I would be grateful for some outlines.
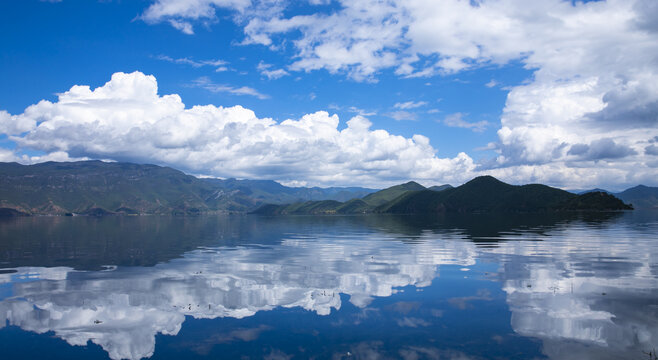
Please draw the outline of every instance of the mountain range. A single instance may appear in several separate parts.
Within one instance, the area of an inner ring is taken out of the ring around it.
[[[504,183],[490,176],[480,176],[456,188],[447,187],[439,191],[426,188],[414,182],[399,185],[370,194],[361,199],[353,199],[343,203],[335,201],[314,201],[284,205],[264,205],[253,213],[268,215],[299,214],[344,214],[367,213],[418,214],[453,212],[466,213],[499,212],[531,212],[592,210],[596,211],[627,210],[633,209],[614,196],[603,192],[591,192],[579,195],[540,184],[517,186]]]
[[[281,203],[327,199],[344,200],[369,194],[377,190],[357,187],[343,188],[303,188],[287,187],[273,181],[198,178],[168,167],[127,163],[92,161],[74,162],[48,162],[32,165],[23,165],[16,163],[0,163],[0,215],[46,215],[163,214],[194,214],[212,212],[246,212],[257,208],[264,203]]]
[[[469,212],[527,212],[565,210],[619,210],[629,208],[614,196],[640,207],[655,207],[658,202],[658,188],[639,186],[614,195],[599,191],[576,194],[539,184],[517,186],[504,183],[490,176],[478,177],[458,187],[447,185],[434,186],[427,188],[413,181],[381,190],[358,187],[288,187],[274,181],[202,178],[198,178],[168,167],[127,163],[92,161],[74,162],[49,162],[32,165],[23,165],[16,163],[0,163],[0,216],[33,215],[96,215],[119,214],[127,215],[156,214],[190,215],[204,213],[251,212],[261,214],[339,214]]]

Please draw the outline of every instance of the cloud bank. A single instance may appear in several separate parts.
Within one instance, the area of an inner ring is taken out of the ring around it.
[[[371,128],[371,122],[359,115],[347,121],[346,128],[339,130],[339,117],[323,111],[308,114],[297,120],[286,120],[279,123],[269,118],[258,118],[253,111],[237,106],[224,108],[211,105],[186,107],[178,94],[159,96],[155,77],[135,72],[130,74],[116,72],[108,83],[93,90],[86,86],[75,86],[60,95],[55,103],[43,100],[17,115],[0,112],[0,127],[20,148],[37,150],[52,154],[65,154],[72,158],[94,158],[157,163],[169,165],[191,172],[223,177],[268,178],[284,181],[305,181],[315,184],[366,184],[377,185],[405,180],[409,178],[432,179],[460,182],[467,178],[475,166],[472,159],[463,152],[454,158],[438,158],[427,137],[420,135],[407,138]]]

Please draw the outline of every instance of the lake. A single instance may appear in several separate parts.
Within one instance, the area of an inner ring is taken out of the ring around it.
[[[528,215],[328,216],[257,217],[252,215],[183,217],[40,217],[0,219],[0,353],[4,359],[141,359],[223,358],[310,359],[651,359],[649,352],[658,347],[658,212],[636,211],[623,213]]]

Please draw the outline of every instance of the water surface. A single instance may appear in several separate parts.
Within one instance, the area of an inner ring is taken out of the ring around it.
[[[254,216],[152,217],[49,217],[0,220],[0,352],[8,358],[82,358],[115,359],[246,358],[299,359],[314,358],[495,359],[499,358],[604,359],[648,359],[647,353],[658,346],[658,214],[652,211],[612,214],[516,215],[261,217]]]

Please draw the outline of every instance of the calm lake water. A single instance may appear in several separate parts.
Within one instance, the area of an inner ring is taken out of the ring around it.
[[[648,352],[658,347],[658,212],[633,212],[614,214],[523,215],[294,217],[210,216],[190,218],[148,217],[39,217],[0,220],[0,355],[4,359],[110,359],[255,358],[284,359],[388,359],[649,359]]]

